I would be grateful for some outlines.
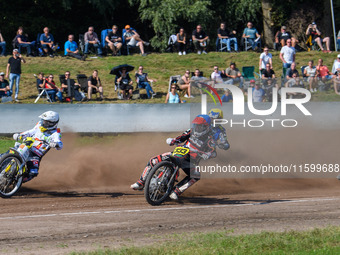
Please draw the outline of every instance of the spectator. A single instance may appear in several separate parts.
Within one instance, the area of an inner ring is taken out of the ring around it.
[[[294,77],[293,76],[295,73],[297,76],[298,77],[299,77],[299,73],[297,69],[296,68],[296,64],[297,63],[293,62],[290,67],[290,68],[287,69],[286,74],[286,80],[288,80]]]
[[[337,45],[338,45],[337,49],[339,52],[340,48],[340,30],[338,31],[337,40]]]
[[[217,31],[218,38],[225,44],[227,45],[227,51],[230,52],[231,52],[231,48],[230,45],[232,41],[234,44],[234,49],[237,53],[238,51],[238,49],[237,40],[235,36],[236,35],[236,31],[234,29],[231,34],[226,27],[226,26],[224,22],[223,21],[220,25],[220,27]]]
[[[247,25],[248,26],[244,29],[242,37],[250,44],[253,50],[260,44],[260,37],[261,37],[256,28],[253,28],[253,24],[250,22],[248,22]]]
[[[49,33],[49,28],[47,27],[46,26],[43,30],[44,33],[40,35],[40,43],[43,50],[45,54],[49,54],[50,57],[54,57],[54,52],[57,48],[58,46],[54,44],[54,39],[53,35]]]
[[[149,99],[154,96],[156,95],[156,94],[153,90],[150,84],[150,82],[154,82],[157,80],[153,79],[150,79],[148,76],[148,74],[143,72],[143,66],[139,66],[138,70],[135,75],[136,81],[139,88],[141,88],[146,89],[147,95]]]
[[[233,62],[231,62],[229,67],[226,69],[225,74],[230,79],[226,81],[227,84],[231,84],[240,83],[240,88],[243,88],[243,78],[241,74],[241,73],[237,67],[236,69],[236,64]]]
[[[94,31],[94,27],[92,26],[88,28],[88,33],[87,31],[84,35],[85,46],[84,53],[86,55],[88,55],[89,51],[89,47],[94,47],[97,51],[98,56],[101,57],[102,57],[102,47],[98,38],[98,36]]]
[[[295,47],[298,42],[298,40],[291,36],[291,33],[286,31],[286,26],[282,26],[280,31],[277,32],[275,36],[275,43],[281,45],[281,47],[284,47],[286,45],[286,41],[289,39],[291,39],[292,43],[292,47],[296,48]]]
[[[232,95],[228,89],[226,89],[223,96],[222,97],[222,102],[227,102],[232,101]]]
[[[277,83],[275,81],[276,78],[275,73],[273,69],[271,69],[271,67],[269,63],[266,64],[266,68],[262,73],[262,75],[263,85],[266,86],[270,87],[275,84],[277,89],[279,89],[279,87]]]
[[[311,60],[308,62],[308,66],[304,69],[304,74],[307,78],[308,76],[307,80],[309,84],[309,88],[312,93],[317,91],[316,86],[317,88],[317,79],[318,73],[317,68],[313,66],[313,60]]]
[[[214,69],[211,75],[211,80],[214,81],[214,84],[218,83],[222,83],[224,82],[222,76],[223,75],[221,71],[219,71],[218,65],[217,67],[215,64]]]
[[[170,90],[167,94],[165,101],[165,103],[183,103],[178,94],[176,90],[176,84],[171,84]]]
[[[186,34],[184,28],[180,28],[179,33],[176,34],[177,39],[175,43],[176,48],[177,48],[179,56],[180,55],[186,55]]]
[[[51,73],[45,80],[44,78],[44,82],[42,87],[45,88],[46,91],[50,97],[53,103],[54,102],[56,101],[56,95],[61,103],[63,99],[62,97],[62,93],[61,90],[57,87],[54,81],[54,77]]]
[[[138,46],[140,48],[141,54],[142,56],[146,56],[145,52],[144,51],[144,45],[147,46],[151,43],[145,41],[141,39],[140,35],[134,30],[131,29],[130,25],[126,25],[125,27],[126,31],[123,35],[128,46],[134,47]]]
[[[98,71],[96,70],[94,70],[92,74],[88,79],[88,100],[91,100],[92,98],[92,94],[97,94],[95,93],[99,92],[100,96],[99,100],[102,101],[103,99],[103,88],[101,82],[101,81],[98,75]]]
[[[261,88],[259,83],[257,83],[253,89],[252,87],[252,98],[253,102],[264,102],[265,100],[265,91]]]
[[[19,27],[17,33],[16,39],[16,43],[18,46],[22,48],[22,47],[27,48],[27,55],[33,57],[34,57],[33,53],[35,45],[35,41],[30,42],[29,43],[27,34],[23,34],[23,28],[21,27]]]
[[[43,73],[41,71],[38,75],[36,82],[37,84],[37,88],[40,87],[40,88],[44,88],[43,84],[44,85],[45,78]],[[35,77],[37,76],[35,75],[34,75]]]
[[[65,56],[68,56],[76,58],[80,60],[81,60],[85,61],[86,57],[87,56],[82,56],[80,55],[77,43],[74,40],[74,35],[70,34],[68,37],[68,41],[65,42],[64,48],[64,52]]]
[[[105,39],[105,40],[108,44],[109,47],[113,53],[112,54],[113,56],[117,56],[117,55],[120,51],[121,48],[123,44],[122,43],[122,38],[119,32],[118,31],[118,26],[114,25],[113,24],[112,30],[113,31],[109,32]]]
[[[193,96],[191,94],[191,89],[190,80],[191,82],[190,75],[190,70],[186,70],[184,75],[179,79],[178,84],[179,88],[185,92],[184,98],[192,98]]]
[[[268,64],[269,62],[271,69],[272,67],[272,55],[269,51],[268,47],[265,47],[263,53],[261,53],[259,63],[259,68],[260,72],[261,72],[266,69],[266,64]]]
[[[202,29],[201,25],[197,25],[196,29],[192,32],[192,40],[195,47],[197,51],[197,54],[201,54],[203,51],[203,54],[207,54],[206,50],[209,43],[209,37]]]
[[[280,52],[280,59],[281,59],[283,63],[283,67],[286,68],[290,68],[291,65],[294,61],[295,63],[295,48],[291,46],[291,39],[289,39],[286,41],[287,45],[283,47],[282,48]]]
[[[306,36],[311,35],[312,39],[312,44],[317,43],[322,51],[325,53],[331,53],[330,48],[330,38],[328,37],[321,39],[321,32],[319,31],[315,22],[311,23],[313,24],[308,25],[306,32]],[[327,50],[324,49],[322,44],[323,42],[326,43],[326,48]]]
[[[334,62],[332,69],[332,73],[333,73],[335,74],[340,72],[340,53],[339,55],[338,53],[337,58]]]
[[[8,78],[9,76],[10,82],[10,95],[14,94],[13,93],[13,91],[14,79],[16,82],[15,97],[15,101],[18,102],[19,102],[18,98],[19,90],[19,86],[21,74],[21,62],[26,63],[25,59],[22,57],[18,50],[19,49],[14,49],[13,52],[13,56],[9,58],[6,70],[6,78]]]
[[[61,90],[67,94],[66,102],[67,101],[71,103],[74,96],[75,100],[80,101],[84,100],[87,97],[85,97],[79,92],[80,86],[79,84],[74,81],[74,79],[71,79],[70,76],[71,75],[69,71],[66,71],[65,74],[65,80],[64,78],[61,82]]]
[[[285,87],[302,87],[303,89],[304,85],[301,79],[299,78],[298,73],[293,73],[292,77],[285,83]]]
[[[338,73],[334,76],[333,81],[335,93],[338,95],[340,95],[340,72],[336,72]]]
[[[120,74],[121,75],[116,76],[116,83],[119,84],[119,88],[123,91],[123,99],[127,99],[130,100],[132,99],[133,87],[133,82],[129,75],[129,74],[126,69],[127,68],[123,68]]]
[[[10,96],[10,89],[8,81],[4,79],[4,75],[5,75],[2,71],[0,74],[0,98]]]
[[[320,58],[318,61],[318,63],[317,68],[316,66],[318,72],[318,76],[322,81],[323,82],[328,81],[326,80],[331,80],[333,78],[332,74],[329,70],[327,66],[323,65],[323,59]]]
[[[0,33],[0,45],[1,51],[0,56],[5,56],[6,54],[6,43],[1,33],[1,30]]]

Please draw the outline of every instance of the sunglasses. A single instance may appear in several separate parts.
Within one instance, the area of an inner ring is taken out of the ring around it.
[[[171,89],[176,89],[176,87],[171,87]]]
[[[48,77],[51,78],[55,78],[52,76]]]
[[[65,74],[65,76],[69,76],[71,74]]]

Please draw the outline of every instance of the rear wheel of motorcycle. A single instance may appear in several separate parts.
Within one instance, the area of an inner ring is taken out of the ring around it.
[[[12,154],[8,154],[3,156],[0,160],[0,196],[4,198],[9,198],[15,194],[20,188],[22,184],[23,178],[23,176],[19,174],[18,170],[19,170],[20,165],[22,164],[22,160],[18,155]],[[9,164],[13,164],[12,165],[8,171],[6,173],[5,171]]]
[[[146,199],[148,203],[154,206],[159,205],[165,201],[169,196],[172,190],[174,184],[175,178],[171,179],[175,171],[174,165],[167,161],[163,161],[154,166],[150,171],[146,180],[144,190],[144,194]]]

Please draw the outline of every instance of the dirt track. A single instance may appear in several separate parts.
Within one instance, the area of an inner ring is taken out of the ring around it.
[[[143,245],[158,241],[168,233],[207,231],[217,229],[234,229],[236,233],[251,233],[263,230],[281,231],[291,229],[306,229],[330,225],[340,225],[340,182],[334,178],[330,179],[210,179],[202,180],[184,194],[179,202],[168,202],[159,207],[151,207],[146,203],[142,193],[129,190],[129,185],[137,179],[149,157],[169,150],[168,146],[163,142],[168,134],[120,136],[111,144],[78,147],[74,146],[74,136],[68,135],[64,137],[65,149],[59,152],[53,151],[42,160],[40,176],[24,186],[19,194],[11,199],[2,199],[0,217],[0,254],[63,254],[77,250],[91,250],[100,247],[115,247],[125,244]],[[279,164],[289,162],[322,162],[336,163],[339,141],[335,132],[321,133],[317,131],[299,134],[272,132],[266,147],[259,148],[259,142],[269,136],[260,132],[248,138],[241,131],[230,134],[232,149],[223,156],[233,164],[249,164],[275,162]]]

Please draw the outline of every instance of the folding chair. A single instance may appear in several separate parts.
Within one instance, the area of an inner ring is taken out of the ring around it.
[[[227,51],[227,44],[223,39],[217,38],[217,43],[219,44],[218,49],[219,52]]]
[[[34,103],[38,103],[37,102],[42,96],[46,96],[47,100],[51,103],[53,103],[53,102],[50,97],[45,88],[41,88],[38,84],[37,82],[36,86],[38,91],[38,95],[34,102]],[[36,75],[35,76],[36,78]]]
[[[85,49],[85,44],[84,35],[83,34],[79,34],[79,49],[80,49],[83,54]]]
[[[128,45],[126,41],[125,42],[125,38],[124,35],[126,31],[125,27],[122,31],[122,38],[123,44],[126,48],[127,55],[130,55],[130,49],[136,48],[140,49],[139,48],[138,46],[132,46]],[[131,27],[130,29],[133,31],[137,31],[135,29]]]
[[[171,52],[172,53],[176,51],[175,48],[175,44],[177,40],[177,36],[174,34],[170,36],[168,42],[168,46],[165,51],[167,52]]]
[[[77,77],[77,81],[80,85],[81,92],[82,91],[86,93],[88,92],[88,77],[84,74],[78,74]]]
[[[261,82],[261,74],[255,72],[255,66],[246,66],[242,67],[242,76],[244,80],[244,88],[248,88],[250,83],[250,80],[259,80],[260,84]]]
[[[171,90],[171,85],[174,83],[176,83],[177,90],[183,91],[179,88],[178,83],[181,78],[181,75],[173,75],[175,76],[170,76],[169,81],[169,85],[168,89],[169,93]]]

